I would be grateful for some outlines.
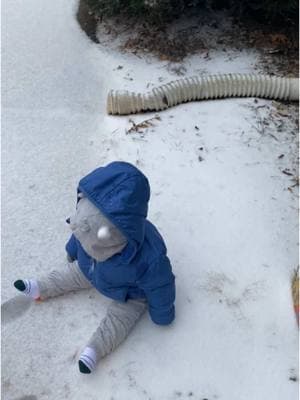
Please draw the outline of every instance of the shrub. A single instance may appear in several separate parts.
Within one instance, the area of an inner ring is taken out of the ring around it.
[[[240,17],[246,17],[249,12],[255,17],[256,17],[261,21],[266,23],[283,22],[287,20],[293,20],[296,24],[298,20],[298,10],[299,8],[297,0],[246,0],[241,2],[234,0],[229,0],[228,3],[229,7],[236,11]]]
[[[234,0],[85,0],[92,12],[101,17],[108,16],[113,16],[121,13],[125,13],[132,16],[142,16],[146,20],[154,22],[159,22],[173,19],[178,16],[187,9],[193,9],[200,12],[201,7],[206,6],[212,8],[229,8],[233,10],[241,17],[246,16],[250,12],[261,20],[267,22],[271,22],[275,20],[282,20],[291,19],[297,22],[298,18],[298,0],[246,0],[242,1]]]

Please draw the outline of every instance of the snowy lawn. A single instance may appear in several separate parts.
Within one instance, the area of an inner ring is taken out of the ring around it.
[[[266,100],[235,99],[189,103],[162,112],[149,128],[125,134],[132,125],[130,118],[136,123],[155,117],[155,113],[125,117],[106,116],[105,107],[108,89],[144,90],[179,77],[164,61],[122,54],[91,42],[80,29],[74,17],[77,5],[75,0],[50,2],[11,0],[4,2],[3,52],[2,223],[2,400],[84,400],[194,400],[266,400],[297,399],[298,334],[290,290],[292,274],[298,262],[298,243],[297,190],[291,176],[281,171],[294,174],[296,148],[295,125],[288,115],[295,112],[295,105],[283,106],[287,116],[278,114],[278,104]],[[26,303],[17,296],[12,282],[18,278],[38,276],[65,263],[64,245],[70,235],[64,219],[74,210],[77,181],[90,170],[114,160],[124,160],[134,163],[148,176],[152,189],[149,218],[160,230],[166,241],[177,283],[176,320],[172,326],[164,327],[155,326],[146,314],[126,342],[102,362],[92,377],[79,374],[77,363],[78,354],[104,315],[109,300],[92,290],[36,304]],[[199,55],[185,59],[186,76],[199,73],[254,72],[257,59],[255,51],[215,52],[207,59]]]

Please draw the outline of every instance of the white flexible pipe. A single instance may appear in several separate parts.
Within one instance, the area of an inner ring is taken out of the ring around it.
[[[160,111],[184,102],[206,99],[213,99],[231,97],[257,97],[275,99],[299,101],[299,87],[298,78],[282,78],[273,76],[249,74],[221,74],[202,77],[195,76],[174,81],[160,86],[145,94],[126,91],[110,91],[107,98],[107,110],[108,114],[118,115],[125,115],[135,113],[142,111]]]

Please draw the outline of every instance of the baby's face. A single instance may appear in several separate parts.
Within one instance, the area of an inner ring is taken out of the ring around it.
[[[79,241],[87,254],[98,261],[103,261],[109,258],[113,255],[120,252],[126,246],[127,242],[125,237],[87,198],[83,197],[79,201],[77,205],[75,214],[69,218],[70,227],[74,235]]]

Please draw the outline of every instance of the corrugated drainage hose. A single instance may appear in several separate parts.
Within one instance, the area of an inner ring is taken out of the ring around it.
[[[126,91],[110,91],[107,98],[107,110],[108,114],[118,115],[124,115],[148,111],[160,111],[184,102],[232,97],[257,97],[271,99],[299,101],[299,83],[298,78],[284,78],[264,75],[246,74],[218,74],[220,75],[198,76],[177,80],[160,86],[145,94]]]

